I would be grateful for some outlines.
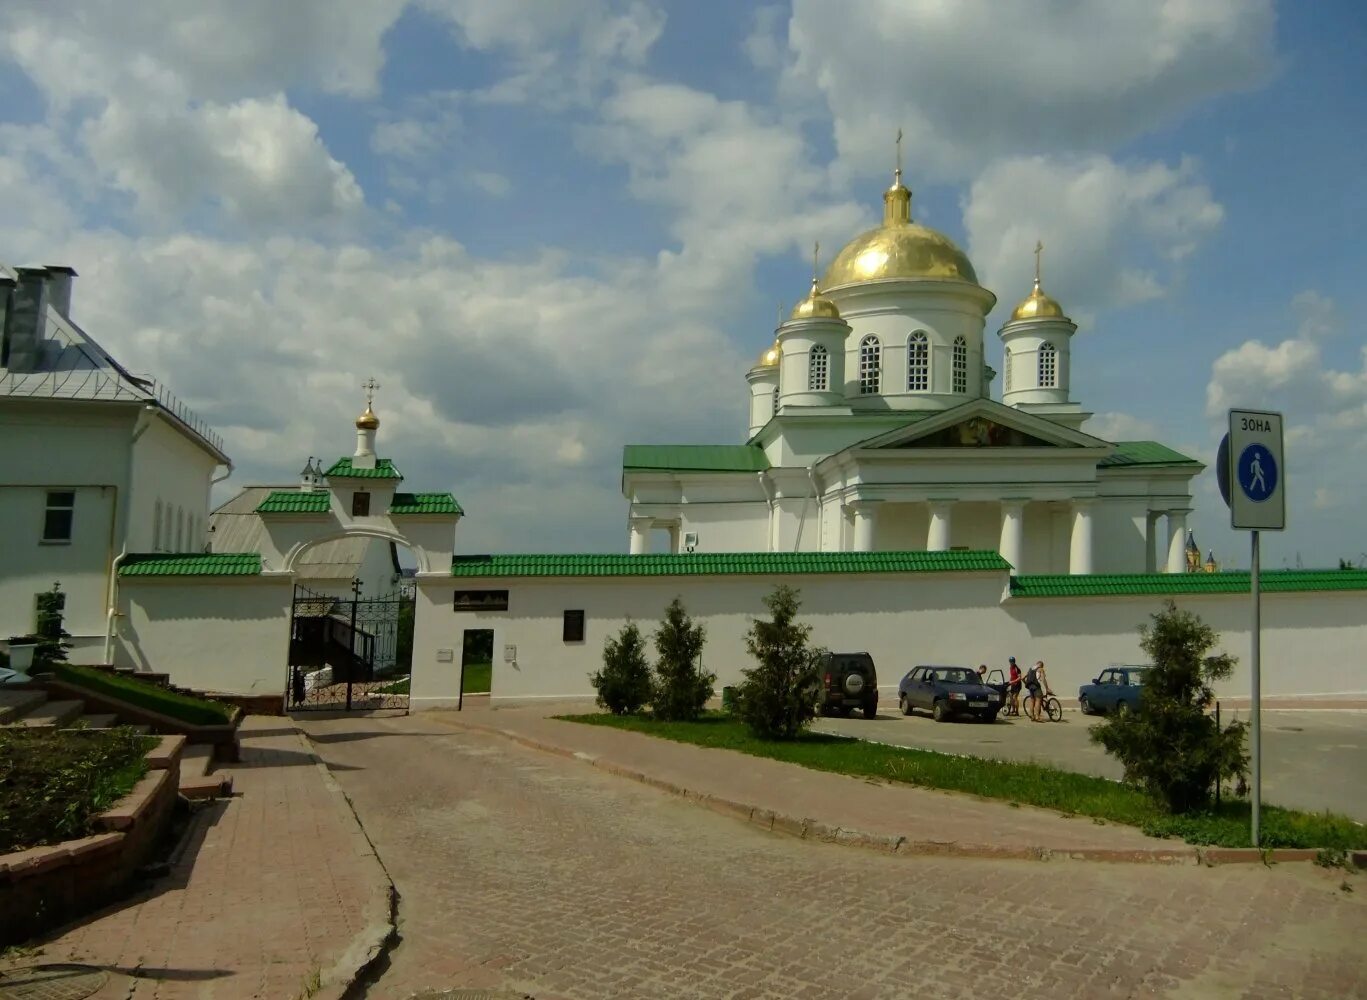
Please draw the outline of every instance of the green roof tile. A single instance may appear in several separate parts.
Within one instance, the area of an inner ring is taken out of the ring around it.
[[[1151,441],[1123,441],[1114,443],[1117,450],[1097,463],[1099,468],[1164,465],[1200,465],[1198,461],[1175,451],[1157,442]]]
[[[324,474],[328,478],[391,479],[402,480],[402,476],[389,459],[377,459],[375,468],[371,469],[361,468],[353,468],[351,457],[343,457],[333,464]]]
[[[509,577],[767,575],[810,574],[1007,571],[1010,565],[993,551],[958,551],[944,552],[906,551],[861,553],[761,553],[747,552],[627,555],[619,554],[548,554],[456,556],[453,560],[452,575],[458,577]]]
[[[390,515],[426,514],[464,514],[461,508],[451,493],[396,493],[388,511]]]
[[[1020,575],[1011,580],[1011,596],[1024,598],[1047,597],[1124,596],[1148,595],[1153,596],[1228,593],[1250,593],[1250,580],[1248,572],[1219,572],[1215,573],[1055,575]],[[1367,570],[1269,570],[1261,574],[1261,589],[1266,592],[1300,592],[1354,590],[1367,590]]]
[[[119,577],[159,576],[254,576],[260,574],[262,566],[260,553],[191,553],[171,554],[129,554],[120,565]]]
[[[674,471],[757,472],[769,469],[770,463],[762,450],[751,445],[625,445],[623,456],[623,469],[633,471]]]
[[[299,490],[275,490],[270,492],[254,511],[258,513],[327,513],[330,508],[330,493],[323,491],[303,492]]]

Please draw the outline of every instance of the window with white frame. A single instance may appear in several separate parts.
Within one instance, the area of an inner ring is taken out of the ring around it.
[[[968,390],[968,354],[967,343],[964,337],[960,336],[955,339],[953,346],[952,365],[952,392],[960,394],[966,394]]]
[[[881,343],[876,336],[871,335],[864,338],[860,347],[859,374],[859,386],[861,394],[878,394],[881,390]]]
[[[74,516],[75,496],[74,491],[47,491],[43,528],[42,541],[49,543],[66,543],[71,542]]]
[[[1043,343],[1040,348],[1038,357],[1039,379],[1039,387],[1044,388],[1053,388],[1057,386],[1057,352],[1055,346],[1051,343]]]
[[[829,382],[829,357],[827,348],[819,344],[813,346],[809,354],[809,391],[827,391]]]
[[[930,386],[929,372],[930,354],[927,334],[923,331],[916,331],[911,336],[908,343],[908,356],[907,389],[911,391],[927,391]]]
[[[1013,380],[1012,375],[1012,351],[1007,347],[1004,352],[1003,360],[1004,370],[1004,388],[1005,392],[1011,392]]]

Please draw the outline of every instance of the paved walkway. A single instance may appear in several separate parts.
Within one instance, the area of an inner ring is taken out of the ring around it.
[[[803,768],[793,764],[665,740],[626,731],[559,721],[548,715],[589,710],[580,706],[544,706],[424,713],[422,717],[445,725],[483,728],[570,756],[589,758],[609,771],[641,775],[659,787],[738,804],[876,838],[906,838],[906,849],[919,844],[918,850],[1024,857],[1057,852],[1127,852],[1191,853],[1182,845],[1146,836],[1133,828],[952,793],[884,783]]]
[[[99,997],[132,997],[141,1000],[179,1000],[183,998],[267,998],[274,1000],[337,995],[388,933],[390,883],[338,785],[315,758],[289,719],[249,717],[242,727],[243,762],[232,766],[236,795],[197,812],[167,876],[142,893],[67,928],[42,943],[39,955],[21,955],[8,965],[69,962],[95,965],[115,973]]]

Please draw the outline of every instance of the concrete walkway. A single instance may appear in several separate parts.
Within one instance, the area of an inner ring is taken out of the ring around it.
[[[1134,828],[958,794],[878,782],[804,768],[794,764],[689,745],[630,732],[555,720],[550,715],[591,710],[582,704],[572,705],[473,709],[424,713],[423,717],[448,725],[498,733],[533,747],[590,762],[599,767],[696,800],[712,808],[782,832],[905,853],[1037,858],[1062,855],[1101,860],[1195,860],[1194,850],[1184,844],[1145,836]]]
[[[288,718],[248,717],[242,728],[242,762],[232,766],[236,794],[198,811],[173,857],[170,874],[133,896],[34,944],[39,952],[12,955],[4,968],[52,963],[81,963],[109,971],[111,980],[96,996],[165,1000],[184,998],[256,998],[337,997],[382,944],[390,929],[392,885],[340,789]]]

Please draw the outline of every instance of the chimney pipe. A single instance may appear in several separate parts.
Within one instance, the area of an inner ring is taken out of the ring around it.
[[[72,295],[72,287],[77,273],[74,268],[64,265],[48,265],[45,270],[49,273],[48,290],[49,304],[65,319],[70,319],[70,310]]]
[[[33,372],[39,370],[46,331],[46,313],[48,302],[48,271],[44,268],[17,268],[18,283],[12,298],[7,325],[8,335],[7,367],[14,372]]]
[[[12,305],[13,291],[16,285],[15,280],[0,272],[0,368],[8,367],[9,341],[9,316]]]

